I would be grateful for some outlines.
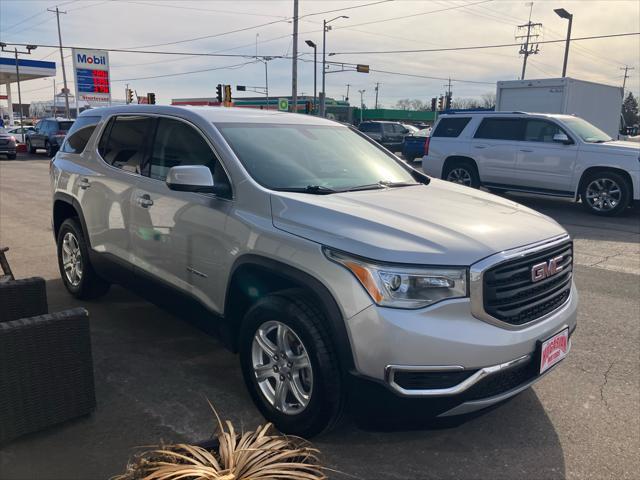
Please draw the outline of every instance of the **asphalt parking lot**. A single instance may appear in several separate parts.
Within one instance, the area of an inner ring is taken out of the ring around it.
[[[475,479],[638,478],[640,442],[640,215],[637,208],[613,219],[596,218],[569,201],[512,195],[514,199],[555,218],[574,236],[576,255],[575,279],[580,293],[579,323],[568,359],[534,387],[505,404],[459,426],[442,429],[406,428],[394,431],[378,431],[348,422],[340,429],[314,440],[326,465],[342,473],[330,473],[331,478],[386,479],[433,478]],[[16,161],[0,160],[0,245],[12,248],[7,256],[17,277],[43,276],[47,281],[50,312],[80,305],[90,311],[98,406],[95,414],[21,439],[0,448],[0,479],[105,479],[122,471],[135,446],[206,439],[215,426],[206,399],[213,403],[222,416],[247,429],[263,421],[246,392],[236,357],[222,348],[218,340],[117,286],[99,301],[79,302],[68,295],[59,278],[50,223],[48,160],[42,155],[22,156]]]

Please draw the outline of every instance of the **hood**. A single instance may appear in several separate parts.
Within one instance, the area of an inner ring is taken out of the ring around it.
[[[612,153],[616,154],[633,156],[637,158],[640,153],[640,143],[617,140],[603,143],[585,143],[582,149],[586,151],[595,152],[601,152],[605,151],[609,154]]]
[[[330,247],[378,261],[417,264],[463,265],[468,266],[485,257],[500,251],[532,243],[566,233],[562,227],[549,218],[517,203],[481,191],[439,180],[432,179],[429,185],[424,185],[325,195],[277,192],[271,198],[274,227]]]

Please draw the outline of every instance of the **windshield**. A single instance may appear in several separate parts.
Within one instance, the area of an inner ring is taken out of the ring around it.
[[[417,183],[410,173],[388,154],[348,128],[340,126],[264,124],[242,124],[228,123],[216,125],[246,169],[257,182],[267,188],[277,190],[298,189],[312,193],[318,193],[362,187],[381,188],[380,184],[413,184]]]
[[[71,127],[73,123],[73,121],[61,121],[59,122],[58,123],[60,132],[61,131],[68,131]]]
[[[611,137],[590,123],[581,118],[575,117],[569,118],[562,118],[562,121],[576,134],[584,141],[590,143],[601,143],[611,141]]]

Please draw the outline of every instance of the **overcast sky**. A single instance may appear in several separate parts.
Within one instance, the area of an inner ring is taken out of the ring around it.
[[[372,72],[368,74],[348,72],[327,75],[327,96],[342,99],[349,83],[352,104],[359,101],[358,89],[364,89],[365,104],[373,107],[375,82],[380,82],[380,104],[392,107],[400,98],[418,98],[425,101],[444,92],[445,80],[404,76],[399,73],[452,79],[453,97],[476,97],[495,90],[495,81],[518,78],[523,64],[517,47],[439,52],[378,54],[357,52],[442,48],[513,43],[517,25],[528,21],[529,7],[525,1],[490,0],[428,1],[396,0],[374,4],[376,0],[346,1],[300,0],[300,16],[336,9],[332,12],[301,18],[299,26],[299,94],[313,95],[313,55],[305,40],[317,43],[320,61],[322,46],[322,20],[345,14],[350,18],[335,20],[327,38],[327,53],[343,53],[327,60],[367,64],[373,69],[395,73]],[[63,45],[102,48],[129,48],[155,45],[147,50],[255,55],[257,38],[258,55],[290,56],[292,52],[292,27],[293,0],[234,1],[80,0],[57,3],[67,14],[61,16]],[[187,57],[111,52],[110,56],[113,97],[123,99],[126,82],[140,94],[155,92],[159,103],[169,103],[172,98],[214,96],[217,83],[264,86],[264,65],[246,58],[218,57]],[[532,21],[543,23],[541,40],[564,39],[568,22],[557,16],[552,9],[562,7],[574,15],[572,38],[640,31],[640,1],[537,0],[533,6]],[[569,58],[568,76],[621,86],[624,64],[634,68],[626,85],[636,96],[640,91],[640,36],[572,42]],[[0,0],[0,41],[40,44],[58,44],[55,15],[46,11],[54,2],[35,0]],[[526,79],[561,76],[564,43],[541,44],[538,54],[529,57]],[[270,97],[291,94],[291,59],[275,59],[269,62]],[[52,79],[36,79],[22,84],[23,101],[51,99],[53,90]],[[59,51],[40,46],[30,58],[60,62]],[[66,51],[67,77],[73,92],[70,51]],[[63,72],[58,68],[57,82],[60,87]]]

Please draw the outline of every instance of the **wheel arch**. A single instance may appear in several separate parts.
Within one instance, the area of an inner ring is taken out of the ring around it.
[[[615,167],[609,166],[590,166],[582,172],[581,176],[574,194],[574,199],[578,200],[587,178],[592,174],[600,172],[611,172],[616,173],[622,176],[626,181],[630,190],[630,198],[633,199],[634,192],[633,189],[633,181],[630,175],[626,170]]]
[[[78,201],[70,195],[61,192],[57,192],[54,194],[52,224],[54,239],[57,241],[58,232],[63,222],[69,218],[78,218],[80,222],[85,240],[89,248],[91,247],[90,238],[88,235],[87,226]]]
[[[478,166],[476,161],[472,158],[468,156],[462,155],[449,155],[443,163],[441,175],[441,179],[445,180],[445,173],[450,165],[456,162],[463,162],[470,163],[473,167],[478,175],[478,178],[480,178]]]
[[[353,369],[354,363],[352,351],[342,313],[336,300],[324,284],[311,275],[280,261],[252,254],[247,254],[237,259],[232,267],[227,286],[224,308],[224,314],[226,329],[224,341],[234,352],[238,350],[238,340],[242,319],[244,315],[254,303],[265,295],[284,289],[295,288],[302,289],[314,302],[321,310],[327,321],[327,330],[338,354],[338,359],[343,372]]]

